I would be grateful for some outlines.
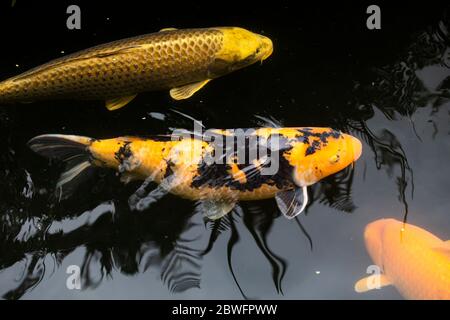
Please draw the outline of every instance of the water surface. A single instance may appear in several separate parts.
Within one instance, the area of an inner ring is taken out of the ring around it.
[[[42,299],[182,298],[369,299],[402,299],[393,287],[357,295],[352,287],[371,263],[363,243],[363,231],[366,224],[379,218],[391,217],[418,225],[445,239],[449,238],[450,222],[448,196],[450,188],[450,110],[449,93],[450,59],[449,10],[443,6],[383,8],[382,30],[370,31],[365,28],[365,5],[353,5],[306,7],[301,11],[287,3],[278,7],[229,9],[210,11],[201,6],[151,11],[139,6],[82,7],[83,25],[81,31],[68,31],[65,27],[65,3],[49,6],[44,19],[38,13],[41,6],[18,2],[14,8],[4,7],[0,10],[0,33],[6,46],[0,54],[0,78],[4,79],[58,56],[111,40],[155,31],[165,27],[198,27],[220,25],[238,25],[271,37],[275,45],[274,55],[260,66],[256,65],[211,82],[191,99],[179,102],[172,101],[166,92],[142,94],[127,107],[115,112],[108,112],[101,102],[58,101],[0,107],[0,295],[4,298]],[[357,136],[364,142],[363,154],[355,167],[328,178],[310,189],[311,203],[297,221],[289,221],[280,215],[273,200],[242,203],[222,221],[205,223],[194,203],[169,195],[144,212],[132,212],[128,206],[128,198],[139,186],[139,182],[123,186],[113,171],[98,170],[83,182],[69,200],[59,201],[54,195],[55,182],[64,167],[33,154],[25,144],[30,138],[43,133],[75,134],[103,138],[125,135],[143,135],[169,133],[171,128],[192,128],[192,121],[178,112],[202,121],[207,128],[231,128],[264,126],[270,120],[285,126],[329,126]],[[82,268],[82,290],[68,290],[66,268],[76,264]]]

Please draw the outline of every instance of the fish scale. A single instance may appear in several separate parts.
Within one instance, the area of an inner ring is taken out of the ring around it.
[[[106,99],[134,94],[138,92],[156,90],[164,88],[172,88],[183,84],[203,80],[207,75],[208,67],[222,45],[222,33],[218,30],[212,29],[189,29],[160,32],[117,41],[91,48],[50,62],[4,82],[0,84],[0,102],[17,101],[29,101],[46,98],[69,98],[74,97],[86,99]]]

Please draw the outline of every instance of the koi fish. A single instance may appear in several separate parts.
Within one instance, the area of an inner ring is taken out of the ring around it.
[[[268,38],[237,27],[219,27],[215,28],[191,29],[178,30],[173,28],[163,29],[159,32],[116,41],[91,48],[57,59],[0,83],[0,103],[30,102],[38,100],[76,98],[74,99],[105,100],[108,110],[116,110],[130,102],[138,93],[157,90],[170,90],[171,97],[176,100],[187,99],[213,79],[266,59],[271,55],[273,50],[272,41]]]
[[[367,225],[364,234],[366,246],[368,252],[375,264],[381,268],[382,274],[374,274],[358,281],[355,285],[356,292],[363,292],[389,285],[394,285],[403,297],[410,299],[441,299],[450,300],[450,241],[444,241],[424,229],[392,219],[381,219]]]
[[[130,137],[122,137],[100,140],[81,136],[50,134],[38,136],[29,141],[30,148],[39,154],[51,158],[56,158],[71,164],[62,175],[57,185],[60,188],[70,183],[88,167],[107,167],[119,171],[123,182],[150,179],[159,185],[152,196],[156,196],[163,190],[187,199],[199,201],[203,208],[206,216],[211,219],[217,219],[230,212],[238,201],[247,201],[271,198],[275,197],[278,207],[287,218],[291,219],[303,211],[308,201],[307,187],[349,166],[360,157],[362,150],[361,142],[353,136],[328,128],[258,128],[245,131],[229,130],[211,130],[213,136],[190,134],[186,135],[156,136],[146,138]],[[250,157],[252,153],[258,156]]]

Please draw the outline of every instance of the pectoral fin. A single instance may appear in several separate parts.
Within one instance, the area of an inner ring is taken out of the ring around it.
[[[169,193],[170,193],[172,189],[179,185],[183,181],[183,177],[180,177],[175,174],[173,174],[168,177],[162,180],[156,188],[149,192],[146,191],[147,187],[154,179],[155,175],[149,176],[139,188],[129,199],[129,205],[132,210],[143,211],[149,208],[151,205],[159,200]]]
[[[163,28],[158,32],[172,31],[179,30],[177,28],[173,28],[169,27],[170,28]]]
[[[199,205],[201,210],[203,211],[204,216],[211,220],[215,220],[219,219],[229,213],[234,207],[235,206],[235,202],[230,200],[211,200],[207,199],[209,200],[202,200]]]
[[[210,79],[209,79],[199,82],[192,83],[187,85],[175,88],[170,89],[170,95],[173,99],[177,100],[181,100],[186,99],[190,97],[196,92],[198,91],[210,81]]]
[[[375,289],[379,289],[385,286],[391,285],[392,283],[385,275],[381,274],[373,274],[360,280],[356,282],[354,288],[356,292],[361,293],[369,291]]]
[[[277,204],[280,210],[287,219],[292,219],[303,211],[307,205],[308,199],[307,187],[306,186],[292,190],[280,192],[275,197]]]
[[[136,94],[130,96],[117,98],[111,99],[106,101],[106,108],[110,111],[116,110],[121,108],[128,104],[128,103],[134,99],[137,95]]]
[[[132,181],[140,180],[141,178],[142,177],[134,173],[130,172],[123,172],[120,177],[120,181],[125,184],[127,184]]]

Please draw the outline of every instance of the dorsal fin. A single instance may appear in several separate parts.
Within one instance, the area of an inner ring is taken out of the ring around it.
[[[169,27],[167,28],[163,28],[160,30],[158,31],[160,32],[173,31],[178,30],[177,28]]]

